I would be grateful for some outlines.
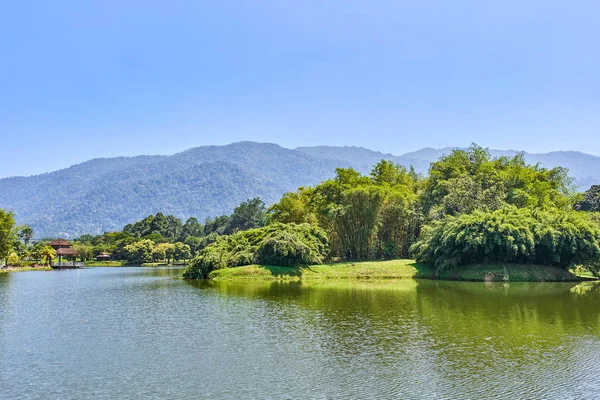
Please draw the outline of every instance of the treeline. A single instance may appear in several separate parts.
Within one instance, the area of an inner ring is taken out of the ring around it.
[[[488,150],[474,145],[466,150],[457,150],[431,164],[428,175],[424,177],[405,167],[386,161],[376,164],[369,175],[363,175],[350,168],[338,168],[334,178],[312,187],[302,187],[294,192],[286,193],[279,202],[271,206],[267,213],[267,225],[277,224],[275,229],[284,232],[298,226],[319,227],[327,236],[328,259],[351,260],[373,260],[415,256],[418,261],[430,264],[441,270],[471,263],[503,262],[544,264],[567,268],[577,265],[584,265],[593,271],[595,263],[600,259],[600,227],[596,215],[575,210],[597,211],[598,187],[582,195],[576,193],[564,168],[548,169],[526,163],[523,156],[492,158]],[[188,278],[205,278],[211,269],[265,262],[256,250],[264,243],[256,241],[249,244],[253,251],[246,252],[248,239],[243,235],[237,234],[208,246],[194,259],[186,274]],[[289,241],[283,240],[277,246],[285,247],[298,240],[290,237]],[[281,260],[280,264],[297,264],[302,262]],[[249,256],[239,258],[240,252]]]
[[[108,232],[101,235],[84,235],[74,241],[74,246],[83,260],[91,259],[102,253],[110,254],[112,260],[125,260],[130,263],[134,264],[164,261],[168,263],[188,260],[197,254],[208,245],[216,241],[219,236],[232,234],[238,231],[261,227],[266,224],[266,207],[262,200],[255,198],[242,203],[234,209],[233,214],[220,216],[213,219],[207,218],[202,225],[197,218],[191,217],[184,222],[175,216],[158,213],[154,215],[150,215],[142,220],[125,226],[123,230],[118,232]]]
[[[0,260],[4,261],[4,265],[17,266],[25,266],[37,264],[39,262],[49,263],[56,255],[55,250],[49,246],[49,240],[40,240],[33,243],[34,231],[29,225],[16,225],[13,214],[0,209]]]

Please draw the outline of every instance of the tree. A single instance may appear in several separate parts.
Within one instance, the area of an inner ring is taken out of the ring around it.
[[[75,242],[73,245],[73,249],[78,252],[82,262],[83,261],[84,262],[91,259],[92,258],[94,254],[94,250],[93,246],[79,242]]]
[[[11,252],[7,258],[7,265],[14,266],[15,266],[19,265],[19,261],[20,261],[18,254],[15,252]]]
[[[208,236],[212,233],[216,234],[221,235],[225,234],[228,229],[231,218],[232,217],[225,215],[219,216],[214,219],[208,218],[205,220],[204,229],[204,234]]]
[[[195,256],[201,248],[203,241],[204,237],[187,236],[184,242],[186,244],[190,247],[191,255]]]
[[[143,239],[126,246],[125,247],[125,255],[127,260],[131,263],[135,264],[139,264],[153,261],[152,260],[152,254],[155,244],[153,241],[147,239]]]
[[[6,212],[0,209],[0,259],[4,259],[8,257],[11,252],[13,247],[14,235],[13,236],[14,218],[12,212]]]
[[[576,210],[583,211],[596,212],[600,212],[600,185],[594,185],[583,194],[583,199],[576,203],[575,208]]]
[[[317,224],[317,219],[315,215],[310,209],[308,205],[313,189],[299,188],[298,191],[285,193],[280,200],[280,201],[272,205],[267,212],[268,218],[270,222],[290,223],[294,223],[298,224],[303,223]]]
[[[56,256],[56,252],[52,247],[48,246],[43,246],[39,251],[39,256],[44,260],[46,260],[46,265],[49,265]]]
[[[476,210],[493,211],[508,205],[514,205],[518,207],[536,207],[543,208],[554,207],[566,209],[570,207],[572,194],[571,181],[563,168],[544,169],[538,166],[527,165],[522,153],[511,158],[507,157],[492,158],[488,150],[473,144],[468,150],[456,150],[431,165],[421,198],[425,215],[430,219],[437,219],[447,215],[456,215],[472,212]]]
[[[178,242],[173,245],[173,257],[175,261],[184,260],[189,259],[191,256],[191,250],[189,245],[179,242]]]
[[[129,224],[124,227],[123,231],[136,237],[140,238],[157,237],[155,236],[163,237],[170,241],[176,240],[181,234],[183,225],[181,220],[171,215],[165,216],[163,213],[159,212],[154,215],[150,215],[142,220],[133,224]]]
[[[18,235],[20,239],[24,242],[27,247],[33,237],[34,233],[33,229],[29,226],[27,225],[23,225],[25,226],[21,226],[18,232]]]
[[[266,221],[266,207],[263,201],[259,198],[253,198],[241,203],[238,207],[235,208],[233,214],[232,214],[225,233],[230,234],[236,232],[264,226]]]
[[[600,258],[600,228],[585,215],[577,212],[554,209],[546,210],[508,206],[499,210],[486,212],[482,211],[454,216],[447,216],[424,227],[420,240],[411,248],[418,261],[430,264],[440,271],[468,264],[479,264],[492,262],[547,265],[565,268],[597,262]]]
[[[301,188],[295,192],[285,194],[279,202],[269,208],[269,222],[308,222],[319,226],[327,232],[331,246],[331,256],[354,260],[381,258],[406,257],[410,246],[414,243],[419,233],[422,221],[418,198],[418,192],[422,185],[422,181],[415,171],[382,159],[373,169],[369,176],[365,176],[350,168],[338,168],[334,179],[328,180],[312,188]]]
[[[186,221],[182,228],[182,232],[180,236],[180,239],[185,241],[189,236],[196,237],[201,237],[204,233],[204,229],[202,225],[198,220],[198,219],[194,217],[189,217]]]
[[[164,245],[166,244],[160,243],[162,244],[157,244],[152,250],[152,260],[155,262],[165,260],[165,252]]]
[[[286,224],[274,223],[265,227],[236,232],[231,235],[218,236],[217,240],[202,250],[190,263],[184,274],[185,279],[206,279],[210,272],[217,269],[260,263],[285,265],[290,266],[321,263],[329,252],[327,233],[320,228],[306,224]]]
[[[173,245],[168,243],[159,243],[153,248],[152,253],[152,257],[154,261],[161,261],[166,260],[168,263],[173,253]]]

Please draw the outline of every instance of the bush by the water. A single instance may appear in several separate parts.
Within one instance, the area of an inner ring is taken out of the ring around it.
[[[320,264],[329,252],[329,245],[326,232],[318,227],[307,224],[288,224],[274,223],[265,227],[238,232],[232,235],[220,236],[216,241],[205,248],[191,261],[189,266],[184,272],[184,279],[198,279],[207,278],[209,273],[213,270],[253,264],[259,264],[288,266]]]
[[[564,268],[592,263],[600,259],[600,230],[597,224],[585,215],[577,212],[556,210],[548,211],[525,208],[508,207],[492,212],[475,211],[474,213],[448,217],[434,222],[424,227],[421,239],[411,248],[418,261],[434,265],[438,271],[455,268],[461,265],[494,262],[549,265]]]

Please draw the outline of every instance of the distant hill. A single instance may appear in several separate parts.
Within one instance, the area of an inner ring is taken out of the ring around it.
[[[399,156],[370,150],[362,147],[348,146],[343,147],[327,146],[316,146],[312,147],[299,147],[294,150],[317,158],[326,159],[332,159],[351,164],[354,168],[364,173],[369,173],[374,165],[383,159],[389,160],[407,166],[412,166],[420,173],[426,173],[429,167],[430,160],[407,156],[408,155]]]
[[[282,194],[303,185],[313,185],[333,175],[337,166],[349,166],[349,163],[311,157],[302,153],[275,145],[244,142],[223,146],[208,146],[191,149],[172,156],[146,156],[127,158],[96,159],[58,171],[30,177],[0,178],[0,208],[14,211],[18,222],[32,225],[37,237],[45,235],[74,237],[86,233],[101,233],[108,230],[122,229],[124,225],[160,211],[185,219],[193,215],[201,219],[231,212],[240,202],[259,195],[267,204],[277,201]]]
[[[426,173],[430,164],[458,147],[438,149],[427,148],[397,156],[374,151],[359,147],[343,147],[317,146],[315,147],[302,147],[295,150],[317,157],[325,159],[334,159],[347,162],[353,165],[358,164],[361,159],[367,160],[373,165],[375,160],[388,159],[406,166],[412,165],[418,173]],[[574,151],[563,151],[538,154],[523,152],[526,160],[529,164],[539,164],[544,167],[551,168],[560,166],[568,169],[570,176],[574,178],[576,187],[582,191],[589,189],[592,185],[600,183],[600,157]],[[513,150],[499,150],[491,149],[490,153],[495,157],[506,156],[513,156],[521,152]]]
[[[353,167],[367,174],[374,164],[384,158],[408,166],[412,164],[419,173],[426,173],[430,163],[452,149],[427,149],[398,156],[378,152],[358,147],[334,147],[328,146],[306,147],[291,150],[272,144],[242,142],[223,146],[207,146],[195,148],[170,156],[144,156],[95,159],[62,170],[30,177],[19,177],[0,179],[0,208],[14,211],[18,222],[32,225],[38,237],[47,235],[73,237],[86,233],[101,233],[105,231],[120,229],[127,224],[159,211],[185,219],[192,216],[202,219],[231,212],[241,201],[258,196],[268,204],[277,201],[282,194],[302,186],[313,185],[334,175],[336,167]],[[582,189],[586,189],[595,183],[600,183],[600,157],[574,152],[558,152],[543,154],[526,154],[527,161],[549,167],[560,165],[570,169]],[[492,150],[493,154],[516,154],[512,151],[503,152]]]

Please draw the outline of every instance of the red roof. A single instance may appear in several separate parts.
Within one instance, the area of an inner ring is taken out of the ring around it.
[[[51,242],[50,245],[51,247],[60,246],[72,246],[72,244],[66,240],[62,238],[60,238]]]
[[[78,255],[78,252],[74,250],[71,248],[60,248],[56,250],[56,254],[59,256],[67,256]]]

